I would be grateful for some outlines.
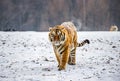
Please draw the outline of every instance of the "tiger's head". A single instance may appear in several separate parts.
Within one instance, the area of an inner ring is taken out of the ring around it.
[[[115,25],[114,25],[110,27],[110,31],[118,31],[118,27]]]
[[[62,44],[66,41],[66,33],[67,35],[66,30],[63,26],[59,25],[54,26],[56,27],[49,28],[49,39],[51,43],[52,41],[52,44],[58,46]]]

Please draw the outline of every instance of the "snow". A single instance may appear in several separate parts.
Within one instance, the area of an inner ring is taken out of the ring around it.
[[[89,39],[90,41],[90,45],[86,44],[85,46],[77,48],[76,65],[67,65],[66,70],[60,71],[58,71],[56,58],[55,57],[52,46],[48,39],[48,32],[0,32],[0,81],[120,81],[120,32],[78,32],[78,41],[80,42],[85,39]]]

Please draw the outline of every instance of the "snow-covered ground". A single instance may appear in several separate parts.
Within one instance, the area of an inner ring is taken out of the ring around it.
[[[77,64],[72,66],[68,64],[66,70],[60,71],[57,70],[57,63],[53,50],[52,46],[48,39],[48,32],[0,32],[0,81],[120,81],[120,32],[78,32],[78,41],[80,42],[85,39],[89,39],[90,40],[90,44],[82,47],[78,47],[77,50]]]

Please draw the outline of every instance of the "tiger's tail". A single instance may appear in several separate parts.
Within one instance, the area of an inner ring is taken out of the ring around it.
[[[80,47],[85,45],[86,44],[90,44],[90,41],[87,39],[83,40],[81,43],[77,43],[77,47]]]

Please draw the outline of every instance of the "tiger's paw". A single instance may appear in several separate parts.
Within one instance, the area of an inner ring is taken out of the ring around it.
[[[56,66],[59,67],[61,65]]]
[[[65,70],[65,67],[59,66],[58,71]]]
[[[70,63],[67,64],[71,65],[76,65],[76,63],[75,63],[70,62]]]

